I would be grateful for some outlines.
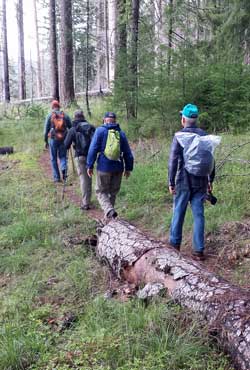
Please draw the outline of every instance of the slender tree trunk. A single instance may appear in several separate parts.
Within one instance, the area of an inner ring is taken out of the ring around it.
[[[10,102],[10,94],[9,75],[9,70],[8,51],[7,32],[6,12],[6,0],[2,0],[2,16],[3,22],[2,20],[3,34],[3,82],[4,92],[3,97],[5,102]]]
[[[39,37],[39,29],[38,25],[37,8],[37,0],[33,0],[34,11],[35,25],[36,40],[37,58],[37,87],[38,95],[40,98],[43,94],[42,93],[43,88],[42,87],[42,83],[41,64],[40,46]]]
[[[109,57],[110,73],[110,77],[111,83],[114,81],[115,73],[116,50],[116,40],[117,20],[117,15],[116,11],[117,7],[116,4],[116,0],[108,0],[107,5],[108,3],[108,20],[109,28],[108,26],[109,36],[109,53],[110,51]]]
[[[98,6],[97,27],[97,87],[101,93],[103,88],[107,87],[107,81],[105,65],[105,17],[104,0],[98,0]]]
[[[128,114],[128,118],[137,118],[138,89],[138,43],[139,21],[139,14],[140,0],[132,0],[132,13],[131,36],[131,59],[129,69],[129,89],[128,87],[129,93]]]
[[[49,34],[50,52],[51,75],[52,84],[52,95],[53,99],[59,100],[59,84],[58,69],[58,65],[57,44],[56,23],[56,13],[55,0],[49,0],[49,16],[50,30]]]
[[[250,370],[250,321],[249,317],[250,307],[250,295],[248,291],[232,285],[224,279],[209,272],[200,264],[191,259],[185,258],[178,252],[162,243],[148,238],[133,226],[124,221],[112,221],[102,229],[98,239],[97,251],[100,257],[107,262],[118,277],[122,277],[139,286],[150,283],[159,283],[168,290],[169,295],[177,302],[183,306],[189,308],[203,317],[207,322],[212,331],[220,337],[223,348],[230,354],[236,369],[245,370]]]
[[[24,37],[23,16],[23,0],[18,0],[16,6],[17,15],[18,37],[18,64],[19,86],[19,99],[24,100],[22,99],[26,99],[26,83],[25,68],[25,64],[24,43]]]
[[[105,36],[106,62],[106,69],[108,88],[112,87],[111,86],[110,75],[110,55],[109,30],[109,23],[108,4],[108,0],[104,0],[104,10],[105,32]]]
[[[72,26],[72,0],[61,0],[60,4],[61,20],[60,18],[61,36],[61,48],[60,52],[61,64],[61,91],[60,95],[63,102],[66,107],[75,101],[74,83],[73,72],[73,49]]]
[[[173,0],[169,0],[169,22],[168,39],[168,75],[169,77],[171,72],[171,68],[172,50],[172,44],[173,26]]]
[[[87,111],[88,111],[88,114],[91,118],[91,113],[90,109],[88,92],[89,88],[89,72],[90,68],[89,61],[89,37],[90,23],[89,25],[90,19],[90,11],[89,0],[87,0],[86,8],[87,16],[87,20],[86,39],[86,90],[85,94]]]

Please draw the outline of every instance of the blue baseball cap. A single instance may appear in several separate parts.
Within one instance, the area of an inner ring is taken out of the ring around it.
[[[182,115],[188,118],[197,118],[199,113],[198,108],[196,105],[191,104],[187,104],[187,106],[186,104],[181,112],[180,110],[180,114],[182,117]]]
[[[116,118],[116,114],[113,112],[107,112],[104,114],[104,118],[111,118],[115,119]]]

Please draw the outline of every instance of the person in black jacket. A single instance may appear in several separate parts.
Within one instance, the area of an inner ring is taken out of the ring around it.
[[[180,250],[180,247],[182,239],[182,230],[186,211],[188,203],[190,202],[194,221],[193,234],[193,256],[200,260],[204,260],[204,231],[205,227],[204,208],[204,200],[205,202],[207,192],[212,192],[212,184],[215,174],[214,166],[210,175],[206,176],[194,176],[186,171],[183,155],[183,150],[175,134],[172,144],[169,157],[168,176],[168,181],[169,191],[174,197],[174,201],[173,214],[170,231],[169,242],[175,249]],[[187,104],[180,113],[181,115],[181,121],[183,128],[180,132],[194,133],[200,136],[203,136],[207,135],[205,131],[197,127],[198,114],[198,110],[197,106],[191,104]]]
[[[64,142],[66,149],[69,149],[72,143],[75,151],[75,160],[76,162],[78,175],[80,179],[80,186],[82,195],[81,208],[83,210],[90,210],[90,205],[92,190],[92,179],[87,175],[86,160],[90,144],[95,131],[95,127],[87,122],[84,116],[83,111],[77,110],[74,114],[73,126],[68,132]]]

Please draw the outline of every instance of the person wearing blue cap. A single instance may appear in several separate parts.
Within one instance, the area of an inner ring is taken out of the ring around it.
[[[116,218],[118,215],[114,207],[116,198],[121,186],[122,175],[124,175],[127,179],[133,169],[133,156],[126,137],[125,133],[121,130],[119,125],[116,121],[116,114],[113,112],[106,112],[103,118],[103,125],[97,128],[94,135],[88,152],[87,161],[87,173],[92,178],[94,165],[97,157],[96,191],[97,198],[101,207],[103,210],[106,219]]]
[[[170,230],[169,241],[170,245],[177,250],[180,250],[182,239],[182,230],[187,207],[189,202],[190,202],[193,217],[193,256],[197,259],[202,260],[205,258],[204,253],[204,236],[205,228],[204,205],[205,198],[207,191],[212,192],[212,184],[215,174],[214,168],[209,176],[196,176],[187,172],[184,166],[185,166],[183,155],[183,148],[180,144],[175,134],[170,150],[168,170],[168,183],[170,194],[174,195],[173,213]],[[181,123],[183,127],[180,132],[187,133],[193,133],[202,136],[207,135],[205,131],[197,127],[197,122],[199,113],[196,105],[191,104],[187,104],[180,113],[181,119]]]

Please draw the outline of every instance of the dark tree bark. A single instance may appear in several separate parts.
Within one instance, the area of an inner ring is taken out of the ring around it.
[[[72,25],[72,0],[61,0],[60,5],[60,11],[61,15],[60,19],[61,35],[60,53],[61,63],[60,62],[61,70],[61,80],[60,87],[61,91],[60,93],[61,99],[66,107],[76,100],[75,99],[74,85],[73,70],[73,48]]]
[[[172,48],[173,44],[172,46],[173,27],[173,0],[170,0],[169,3],[169,21],[168,38],[168,76],[170,76],[171,70],[171,66]]]
[[[58,64],[57,45],[56,24],[56,13],[55,0],[50,0],[49,3],[49,13],[50,31],[49,33],[50,51],[51,75],[52,83],[52,95],[53,99],[59,100],[59,87],[58,68]]]
[[[148,238],[134,227],[126,222],[120,220],[111,222],[102,228],[101,233],[98,238],[97,252],[108,263],[117,276],[125,278],[129,281],[139,285],[150,283],[161,283],[166,287],[170,296],[181,305],[189,308],[203,317],[208,323],[213,333],[217,333],[225,350],[229,352],[236,368],[242,370],[250,370],[250,296],[249,292],[231,284],[220,277],[205,270],[204,266],[188,258],[183,257],[180,253],[158,241]]]
[[[26,83],[25,68],[25,64],[24,43],[24,37],[23,16],[23,0],[18,0],[17,4],[16,5],[17,16],[18,36],[18,64],[19,86],[19,99],[24,100],[22,99],[26,99]]]
[[[127,107],[128,114],[128,118],[137,118],[137,112],[138,90],[138,42],[139,20],[139,14],[140,0],[132,0],[132,13],[131,36],[131,59],[129,67],[129,84],[128,91],[129,89],[128,109]]]
[[[6,12],[6,0],[2,0],[2,14],[3,40],[3,79],[4,97],[4,101],[6,102],[10,102],[10,93],[9,76],[8,51],[7,32]]]
[[[42,95],[42,83],[41,66],[40,45],[39,38],[39,29],[38,24],[37,9],[37,5],[36,1],[38,0],[33,0],[34,11],[36,38],[37,59],[37,86],[38,96],[41,97]]]

